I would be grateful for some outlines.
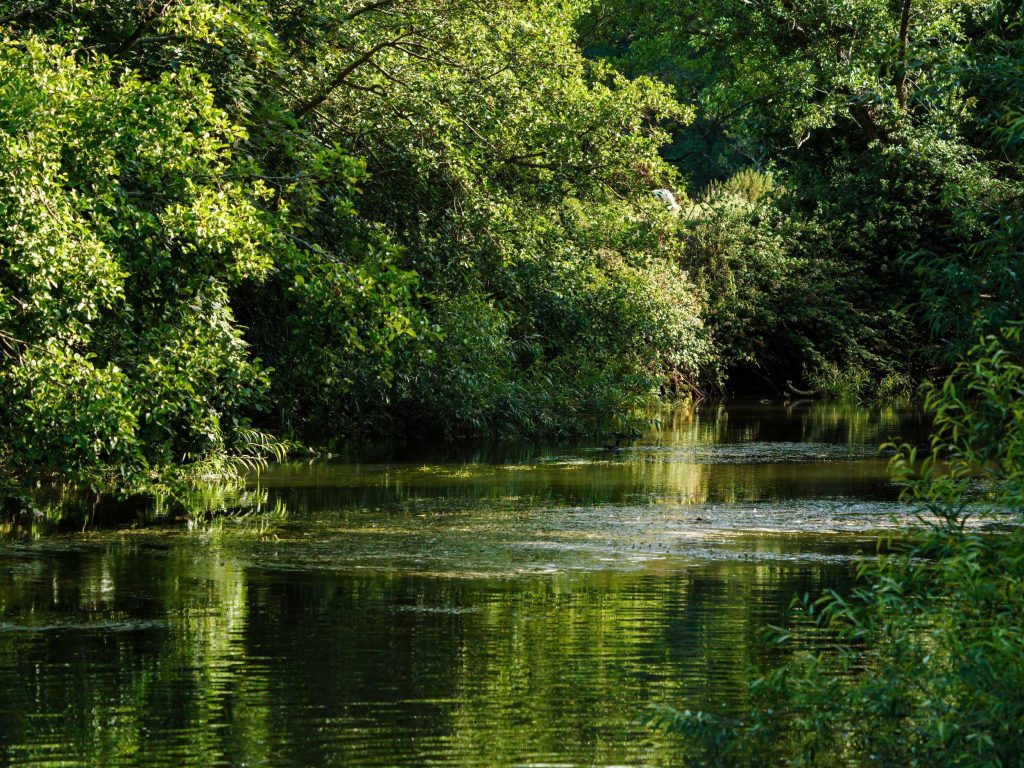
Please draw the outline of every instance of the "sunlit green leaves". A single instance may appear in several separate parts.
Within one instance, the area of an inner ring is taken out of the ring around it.
[[[105,478],[133,480],[145,475],[151,465],[196,458],[223,447],[223,435],[243,409],[257,403],[264,385],[234,324],[226,293],[226,285],[264,276],[272,266],[270,229],[266,215],[254,203],[260,189],[246,188],[229,177],[230,148],[241,136],[215,107],[202,77],[182,69],[148,83],[102,59],[81,64],[63,48],[29,38],[0,46],[0,112],[10,116],[0,126],[0,203],[5,229],[0,244],[0,289],[4,297],[5,354],[0,362],[4,429],[16,442],[16,462],[27,468],[57,470],[74,479],[97,483]]]

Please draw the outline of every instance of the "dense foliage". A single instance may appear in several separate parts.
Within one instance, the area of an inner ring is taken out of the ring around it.
[[[661,393],[781,392],[786,382],[835,394],[898,393],[927,377],[937,431],[927,458],[905,447],[894,464],[930,527],[895,544],[896,554],[864,565],[861,590],[805,603],[802,629],[835,640],[829,652],[802,655],[753,683],[754,711],[736,720],[667,710],[660,719],[687,736],[684,747],[696,762],[718,765],[1013,765],[1021,762],[1024,546],[1017,518],[1024,499],[1024,325],[1020,297],[1024,247],[1024,24],[1021,0],[526,0],[231,0],[0,0],[0,471],[23,480],[50,474],[95,487],[145,485],[176,464],[223,469],[228,456],[258,458],[292,436],[314,441],[381,428],[454,435],[580,432],[621,417]],[[648,193],[655,187],[675,190],[679,210],[667,210]],[[1015,524],[1000,534],[968,523],[984,516]]]
[[[167,465],[264,452],[276,436],[316,442],[372,430],[500,434],[581,433],[618,420],[660,395],[785,391],[785,383],[845,395],[906,392],[922,376],[943,374],[974,339],[1011,318],[1018,291],[998,253],[961,247],[1014,224],[997,213],[1019,196],[1020,114],[1006,108],[1020,97],[1018,6],[986,0],[918,5],[906,2],[587,0],[323,0],[315,1],[1,2],[0,132],[0,426],[6,438],[0,462],[18,476],[50,472],[95,484],[148,478]],[[664,210],[651,189],[674,189],[680,211]]]
[[[673,175],[657,153],[664,121],[685,120],[688,114],[656,80],[626,78],[582,56],[574,41],[575,4],[543,0],[526,4],[341,0],[319,3],[0,3],[4,33],[0,121],[3,235],[0,241],[0,413],[7,466],[19,472],[52,471],[81,481],[141,480],[168,463],[201,460],[269,444],[253,427],[312,440],[385,426],[447,433],[580,431],[649,400],[667,376],[693,387],[713,365],[700,294],[681,269],[668,218],[647,192]]]
[[[221,449],[229,438],[224,418],[258,401],[268,384],[234,324],[227,291],[241,280],[262,278],[271,267],[275,236],[270,221],[254,202],[266,188],[247,188],[227,175],[231,146],[241,135],[215,107],[201,76],[193,71],[168,72],[149,82],[127,72],[115,77],[107,59],[83,67],[63,48],[32,39],[0,47],[0,203],[4,224],[0,313],[2,317],[4,410],[12,452],[19,462],[55,469],[77,479],[100,467],[129,476],[140,464],[167,464]]]
[[[586,49],[630,74],[651,74],[674,86],[681,101],[696,105],[693,123],[677,129],[666,153],[681,169],[691,197],[706,201],[689,223],[691,275],[735,293],[709,313],[709,326],[733,388],[765,392],[773,383],[804,377],[831,391],[899,390],[923,375],[938,375],[960,352],[972,343],[969,309],[949,292],[971,291],[974,278],[949,272],[947,256],[980,233],[984,213],[1019,175],[1002,150],[992,151],[988,128],[1008,125],[998,112],[1020,95],[1020,50],[1011,20],[1020,15],[1019,4],[990,1],[924,3],[859,0],[852,2],[612,0],[597,3],[579,25]],[[999,78],[984,69],[995,56],[1007,63]],[[935,274],[944,270],[949,282],[938,287]],[[743,200],[744,206],[720,204],[727,198]],[[775,190],[764,195],[766,172]],[[933,255],[944,261],[942,269],[929,262]],[[956,305],[936,310],[936,300]]]

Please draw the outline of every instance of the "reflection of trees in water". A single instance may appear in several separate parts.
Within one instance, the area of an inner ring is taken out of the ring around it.
[[[700,404],[695,410],[688,433],[678,437],[708,442],[743,442],[764,441],[878,445],[896,436],[911,440],[924,440],[927,435],[927,422],[918,409],[906,402],[884,402],[869,404],[840,400],[804,400],[785,404],[779,403],[765,405],[755,401],[732,401]]]
[[[769,559],[723,561],[685,567],[677,560],[648,559],[635,570],[485,578],[466,577],[476,558],[507,574],[521,568],[527,550],[542,558],[626,558],[630,535],[639,548],[664,543],[658,533],[683,527],[693,505],[843,497],[874,499],[888,494],[883,458],[745,462],[743,453],[727,453],[742,440],[866,445],[917,426],[914,417],[896,408],[866,409],[839,403],[815,403],[786,411],[753,404],[708,405],[667,413],[659,432],[614,458],[589,445],[541,452],[526,461],[495,463],[298,464],[272,469],[260,489],[198,488],[195,497],[174,510],[151,505],[134,519],[110,508],[108,524],[185,517],[168,530],[97,533],[6,547],[0,578],[0,762],[23,763],[36,756],[75,758],[89,764],[342,764],[379,759],[405,765],[447,755],[447,764],[500,764],[558,754],[582,763],[672,764],[672,744],[637,724],[650,703],[719,710],[743,705],[748,667],[769,658],[756,639],[765,623],[778,623],[792,596],[844,583],[844,568],[783,556],[825,546],[811,538],[749,537],[736,551]],[[46,512],[6,524],[10,538],[41,537],[63,526],[59,498]],[[445,562],[458,578],[414,576],[409,571]],[[595,547],[529,550],[528,544],[563,544],[575,536]],[[631,514],[649,527],[624,524]]]
[[[531,504],[622,504],[656,500],[685,503],[858,494],[890,498],[884,457],[875,457],[874,447],[896,435],[918,440],[924,433],[920,415],[897,404],[866,407],[851,403],[826,401],[788,407],[734,402],[670,409],[657,415],[656,426],[620,456],[610,456],[590,446],[553,449],[517,463],[457,462],[428,464],[296,465],[271,470],[266,479],[273,492],[282,493],[292,511],[329,509],[347,505],[381,509],[396,505],[486,501]],[[772,445],[791,444],[794,449],[772,458]],[[744,448],[760,441],[762,456],[745,455]],[[810,449],[802,456],[798,448],[802,443],[819,446],[820,457]],[[843,448],[858,449],[844,454]]]
[[[887,486],[884,457],[865,459],[878,444],[896,436],[915,441],[927,433],[921,414],[901,405],[862,406],[840,401],[815,401],[810,403],[766,406],[756,402],[705,403],[693,408],[679,407],[651,414],[652,429],[618,456],[608,455],[595,444],[476,451],[468,461],[449,458],[438,463],[403,462],[351,463],[307,462],[271,467],[256,490],[229,484],[199,484],[170,498],[132,497],[125,501],[49,488],[33,497],[33,509],[0,531],[4,538],[40,537],[58,531],[180,521],[204,522],[216,516],[235,518],[272,513],[274,504],[283,500],[291,512],[305,514],[343,508],[386,509],[421,504],[453,505],[487,503],[515,506],[606,504],[722,502],[854,494],[890,498],[893,490]],[[860,455],[842,453],[843,448],[862,450]],[[282,515],[269,514],[270,524]]]
[[[452,765],[504,764],[530,755],[569,756],[580,762],[637,761],[668,765],[672,744],[636,723],[650,703],[741,705],[747,668],[764,657],[755,637],[766,621],[779,621],[792,595],[835,583],[837,574],[816,566],[727,562],[672,572],[601,573],[517,579],[445,579],[395,575],[274,572],[251,568],[218,541],[189,541],[165,545],[150,541],[98,546],[19,562],[23,580],[0,591],[7,629],[0,634],[3,742],[22,756],[46,753],[107,765],[152,762],[185,765],[228,763],[344,764],[392,754],[396,764],[447,754]],[[38,632],[8,631],[11,624],[66,627]]]
[[[237,562],[227,558],[214,540],[169,549],[151,542],[107,544],[24,560],[21,564],[28,575],[19,583],[0,583],[0,611],[4,626],[0,634],[0,674],[5,692],[0,743],[19,750],[12,764],[29,763],[28,757],[57,753],[93,765],[138,764],[140,755],[155,755],[159,764],[210,765],[235,737],[252,743],[251,753],[257,758],[260,699],[244,693],[245,678],[233,673],[245,664],[244,631],[247,610],[245,578]],[[236,735],[223,730],[227,714],[245,725]]]
[[[257,481],[250,486],[236,482],[199,482],[190,486],[176,488],[164,495],[135,494],[124,497],[72,489],[43,487],[38,493],[25,493],[9,500],[16,509],[12,516],[0,519],[0,542],[40,539],[57,534],[130,527],[174,525],[192,530],[204,530],[212,526],[228,522],[230,527],[248,531],[269,526],[283,519],[287,510],[278,502],[269,502],[268,492]]]

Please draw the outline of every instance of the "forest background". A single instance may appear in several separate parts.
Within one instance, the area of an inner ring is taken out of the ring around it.
[[[296,439],[313,444],[365,432],[511,436],[589,433],[659,397],[784,392],[787,384],[847,396],[908,394],[921,379],[944,375],[970,344],[1019,313],[1017,271],[978,244],[1021,223],[1004,217],[1020,200],[1020,3],[775,0],[676,3],[665,0],[314,0],[0,2],[0,395],[1,465],[15,478],[55,476],[96,487],[144,485],[168,467],[256,454]],[[650,194],[655,187],[674,190],[681,211],[670,211]]]

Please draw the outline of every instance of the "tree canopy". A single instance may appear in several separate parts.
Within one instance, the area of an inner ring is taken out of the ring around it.
[[[665,394],[784,393],[786,383],[851,396],[907,393],[919,379],[942,375],[981,335],[1015,316],[1018,290],[1004,252],[971,246],[1018,226],[998,213],[1020,198],[1020,89],[1019,4],[981,0],[941,3],[760,0],[756,2],[369,0],[301,2],[19,2],[0,2],[3,42],[0,279],[0,424],[9,437],[2,462],[16,474],[50,472],[89,479],[144,478],[163,467],[274,444],[269,435],[315,442],[378,430],[442,434],[558,434],[594,430]],[[649,193],[657,187],[673,190],[681,206],[677,216]]]

